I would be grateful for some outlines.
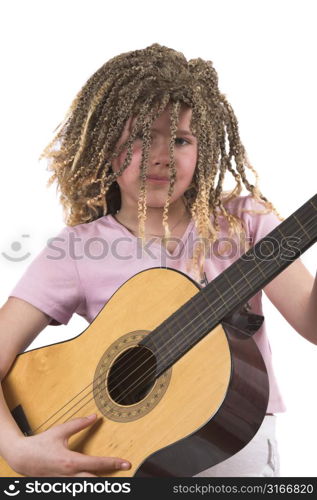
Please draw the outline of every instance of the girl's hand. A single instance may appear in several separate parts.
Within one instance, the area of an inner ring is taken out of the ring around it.
[[[53,477],[97,477],[97,473],[103,473],[118,470],[126,470],[130,468],[130,463],[123,459],[110,457],[95,457],[72,451],[68,448],[68,439],[74,434],[86,428],[95,422],[96,415],[92,415],[82,418],[77,418],[63,424],[58,425],[40,434],[33,436],[19,438],[12,448],[12,452],[15,456],[8,460],[9,465],[18,473],[27,476],[36,477],[40,476]]]

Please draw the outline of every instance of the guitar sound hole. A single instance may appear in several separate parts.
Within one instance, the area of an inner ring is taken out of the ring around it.
[[[107,382],[108,390],[109,394],[113,401],[121,405],[132,405],[142,400],[149,392],[155,383],[156,377],[156,359],[154,354],[147,348],[140,346],[136,346],[124,351],[116,360],[110,369]]]

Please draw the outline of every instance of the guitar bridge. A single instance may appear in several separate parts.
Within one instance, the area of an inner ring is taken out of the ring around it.
[[[17,407],[12,410],[11,409],[11,413],[18,426],[25,436],[29,436],[32,435],[32,431],[29,424],[23,409],[21,405],[18,405]]]

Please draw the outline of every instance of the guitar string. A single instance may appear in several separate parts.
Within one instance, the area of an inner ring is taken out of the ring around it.
[[[127,366],[129,366],[129,374],[130,376],[132,372],[133,374],[135,370],[131,372],[132,365],[131,362],[132,360],[137,358],[137,356],[130,356],[130,364],[126,363]],[[138,358],[138,364],[136,368],[136,369],[140,368],[143,364],[139,365],[142,360],[142,358]],[[277,256],[272,256],[271,258],[270,256],[270,260],[268,263],[268,268],[274,257],[275,260]],[[120,368],[120,375],[123,376],[124,372],[122,374],[122,369],[124,366],[123,364],[122,368]],[[176,336],[173,337],[175,338],[170,338],[168,342],[172,341],[172,340],[174,341]],[[186,327],[192,322],[196,319],[194,318],[191,322],[187,323]],[[113,388],[113,390],[114,390],[120,386],[118,385]],[[125,393],[122,393],[120,397],[125,396]],[[206,307],[210,308],[212,304],[208,304],[208,306]],[[183,330],[183,329],[179,329],[178,332],[184,331]],[[146,363],[147,358],[144,358]],[[98,380],[99,377],[98,377],[94,380]],[[219,309],[215,311],[216,312],[220,311],[219,310]],[[124,379],[120,382],[122,383],[125,379]],[[230,309],[232,307],[228,307],[230,311]],[[103,375],[104,374],[99,375],[102,377]],[[128,389],[129,392],[130,388],[130,386]],[[252,269],[249,271],[252,272]],[[117,370],[118,372],[119,370],[119,369]],[[208,324],[207,327],[209,326]],[[149,372],[144,372],[147,373]],[[246,276],[245,274],[244,276]],[[236,283],[238,283],[237,281]],[[127,355],[126,357],[128,357]],[[152,373],[154,373],[153,371]],[[139,380],[138,378],[137,380]],[[89,385],[91,385],[90,383]],[[198,316],[199,318],[199,315]],[[197,320],[197,317],[196,318]],[[114,374],[115,376],[115,373]]]
[[[65,404],[61,409],[54,413],[54,415],[50,417],[42,424],[35,430],[37,430],[41,427],[46,423],[62,409],[69,404],[69,402]],[[77,405],[91,393],[88,393],[79,401],[65,413],[59,419],[61,418]],[[87,385],[86,388],[93,384],[91,383]],[[79,393],[79,394],[85,390],[85,388]],[[70,402],[75,399],[76,395]],[[104,375],[102,374],[99,376],[101,377]],[[275,258],[277,257],[273,257],[271,258]],[[140,365],[137,366],[140,367]],[[252,271],[251,269],[250,272]],[[171,338],[170,340],[172,340]],[[79,411],[78,409],[77,411]],[[130,391],[130,388],[129,389]]]
[[[89,396],[90,393],[88,393],[79,401],[58,419],[59,420],[64,416],[70,411],[84,399],[88,396]],[[62,409],[69,404],[69,402],[65,404],[61,409],[54,413],[54,415],[50,417],[42,424],[35,430],[37,430],[41,427],[46,423]],[[88,387],[92,385],[93,381],[92,383],[88,384],[78,395],[82,392]],[[276,256],[273,256],[268,263],[270,265],[271,262],[274,257],[276,260]],[[169,340],[169,342],[173,340],[171,337]],[[141,366],[143,365],[138,365],[138,369]],[[76,395],[70,402],[75,399]],[[100,377],[101,377],[105,374],[101,374]],[[128,390],[131,390],[131,387],[129,387]],[[239,281],[235,283],[238,284],[240,280]],[[297,234],[296,232],[293,236]],[[252,269],[249,271],[252,272]],[[96,379],[95,379],[96,381],[99,377]],[[78,408],[77,413],[79,410]],[[240,278],[243,279],[243,278],[244,277]],[[81,406],[80,410],[82,408]],[[137,381],[139,380],[138,378]],[[54,421],[54,423],[53,426],[55,423]],[[91,401],[90,399],[89,401]],[[308,230],[308,227],[307,228]]]
[[[65,422],[71,418],[83,408],[85,408],[83,407],[95,398],[93,397],[87,401],[79,408],[68,417]],[[102,390],[102,387],[99,392],[95,392],[95,395],[99,395]],[[136,386],[134,387],[132,386],[133,390],[134,389],[138,386],[134,384]],[[131,389],[131,385],[128,389],[129,392]],[[67,412],[61,417],[59,418],[61,418],[67,414]],[[136,382],[138,382],[139,378]],[[101,384],[98,385],[98,386],[99,387]],[[87,395],[89,396],[89,392]],[[53,426],[55,424],[54,422]],[[126,405],[129,406],[131,405]]]
[[[134,357],[136,360],[137,356],[131,356],[127,355],[126,357],[129,357],[131,362],[132,361]],[[211,303],[208,303],[208,308],[209,308],[217,302],[215,301]],[[276,259],[276,256],[270,256],[270,260],[269,263],[272,262],[273,258]],[[119,369],[118,367],[117,371],[120,371],[121,376],[122,375],[121,370],[122,372],[122,367]],[[241,274],[241,271],[238,271],[237,276],[238,278]],[[196,300],[200,298],[201,297],[199,293]],[[117,375],[116,374],[116,371],[114,370],[113,376]],[[280,231],[283,237],[285,237],[285,235]],[[249,272],[252,272],[253,270],[252,268]],[[129,368],[131,368],[131,364],[130,363]],[[225,270],[228,271],[229,267]],[[202,288],[200,291],[205,289]],[[139,363],[140,359],[140,357],[138,360]],[[229,311],[231,307],[232,306],[229,307]],[[220,310],[218,309],[216,312],[217,312]],[[264,241],[264,243],[268,243],[266,242]],[[207,301],[206,297],[205,300],[206,301]],[[187,327],[189,323],[190,324],[189,322],[187,325]],[[178,331],[182,331],[182,328],[181,330]],[[296,231],[295,234],[297,234]],[[195,296],[191,297],[194,298],[194,297]],[[317,216],[312,216],[315,217]],[[176,321],[177,323],[177,318]],[[248,274],[250,273],[246,273]],[[234,288],[233,286],[232,288]],[[297,225],[298,227],[298,224]],[[301,229],[300,230],[301,232]],[[242,273],[243,275],[243,272]]]
[[[130,361],[131,361],[134,359],[132,358],[137,356],[132,356],[134,355],[130,356],[126,356],[126,357],[130,357]],[[113,376],[115,376],[116,372],[114,370]],[[120,368],[120,373],[122,369],[123,368]],[[140,361],[140,358],[138,358],[138,361]],[[212,304],[209,304],[209,308],[210,306]],[[131,363],[129,366],[131,367]],[[240,272],[239,275],[241,274]],[[122,376],[122,373],[121,374]]]
[[[120,396],[121,398],[126,396],[127,395],[128,395],[131,390],[134,390],[140,385],[139,381],[141,381],[141,383],[145,380],[140,377],[134,381],[133,385],[128,387],[125,392],[121,393]],[[148,371],[144,373],[147,374],[151,373],[150,374],[150,375],[155,374],[155,370],[151,372]],[[142,365],[143,364],[136,366],[136,369],[139,369]],[[276,259],[276,256],[274,256],[269,260],[271,261],[273,258]],[[175,336],[174,339],[169,338],[169,342],[175,339]],[[178,329],[178,333],[182,331],[184,329],[180,329],[179,331]],[[186,325],[186,329],[188,326],[188,324],[195,320],[192,320],[191,322]],[[196,320],[200,315],[199,313],[197,317],[196,315]],[[133,371],[131,372],[130,370],[129,375],[131,375],[131,373],[133,373]],[[119,384],[118,385],[114,388],[118,388],[119,386]],[[207,322],[203,317],[202,319],[206,322]],[[182,345],[179,346],[179,343],[178,346],[178,347],[182,347]],[[186,338],[185,338],[185,342],[183,343],[186,343]],[[181,339],[184,338],[184,337],[181,337]],[[122,384],[122,380],[120,383],[121,384]],[[103,373],[101,376],[104,375]],[[271,262],[269,262],[270,265]],[[252,270],[249,271],[252,272]],[[245,277],[247,275],[246,273]],[[247,289],[249,288],[247,287],[246,287]],[[218,311],[217,309],[216,313]],[[90,393],[86,394],[89,395],[89,394]],[[208,310],[208,305],[207,308]],[[215,328],[217,325],[214,327]],[[173,352],[172,350],[171,353]],[[144,375],[143,373],[142,376]],[[125,380],[124,378],[123,381]]]
[[[63,409],[72,401],[86,389],[92,385],[99,377],[103,377],[104,373],[99,376],[94,381],[89,384],[76,395],[62,407],[58,410],[52,415],[44,422],[33,431],[34,432],[35,432],[42,427],[52,418],[56,415]],[[92,393],[93,391],[88,392],[85,396],[69,409],[52,424],[50,425],[52,426],[62,418],[68,413],[84,399]],[[249,273],[246,274],[241,277],[240,280],[236,281],[235,284],[236,285],[248,275],[254,269],[250,269]],[[94,398],[91,398],[91,399],[73,413],[70,418],[74,415]],[[271,261],[276,258],[276,256],[272,256],[268,262],[268,266],[265,267],[270,267]],[[233,290],[229,289],[228,289],[224,292],[223,297],[228,293],[229,293]],[[164,347],[169,343],[175,340],[172,336],[168,341]],[[300,230],[292,234],[292,236],[298,235],[297,234],[302,230]],[[221,299],[217,298],[214,303],[214,306]],[[212,317],[215,312],[219,311],[219,309],[215,310],[213,310],[211,316]],[[200,315],[199,313],[191,322],[195,321]],[[181,329],[177,331],[179,333],[185,329]],[[134,383],[139,381],[141,379],[137,379]],[[142,364],[137,367],[137,368],[141,368]],[[131,389],[131,385],[128,389],[129,392]],[[123,380],[119,383],[121,384],[125,381]],[[305,229],[309,230],[308,225]],[[186,328],[190,325],[188,324],[187,323]],[[115,387],[115,388],[119,387],[119,384]],[[317,216],[313,216],[312,219],[316,217]],[[131,375],[131,372],[129,372],[129,375]],[[245,288],[248,289],[247,285]],[[170,351],[172,352],[168,354],[170,354],[174,351]],[[313,228],[314,224],[312,224]],[[186,339],[185,337],[185,341],[186,343]],[[100,384],[96,386],[98,387]],[[146,372],[147,373],[150,371]],[[101,392],[100,390],[99,393]]]
[[[137,368],[138,368],[143,365],[138,364],[143,360],[143,359],[139,357],[131,355],[129,357],[128,353],[125,357],[129,359],[129,363],[126,363],[126,367],[127,365],[129,369],[129,375],[135,371],[135,370],[131,372],[132,364],[133,359],[137,359],[138,363]],[[269,268],[272,261],[272,260],[277,258],[277,255],[272,254],[274,255],[270,256],[270,260],[267,267]],[[122,368],[123,370],[124,366],[123,364],[120,368],[117,368],[118,373],[120,370],[120,376],[122,377],[124,375],[124,371],[122,374]],[[208,308],[212,313],[211,306],[212,306],[217,303],[215,301],[211,303],[208,303]],[[251,272],[252,272],[254,268],[249,271],[249,273],[242,275],[242,279],[246,276]],[[175,339],[177,334],[172,338],[170,338],[168,342],[176,340]],[[196,301],[197,302],[202,296],[198,293]],[[226,302],[226,304],[229,310],[230,310],[232,306],[230,305],[229,307],[229,302]],[[186,327],[195,320],[195,318],[188,323],[187,323]],[[115,370],[114,369],[113,375],[114,379],[116,374],[117,374]],[[183,327],[182,329],[178,329],[178,333],[183,331]],[[203,299],[207,302],[207,297]],[[219,312],[219,309],[217,309],[217,310],[213,312]],[[252,283],[252,285],[256,285],[256,281],[255,283]],[[146,361],[147,359],[145,356],[144,360]],[[114,390],[119,386],[115,386]],[[241,274],[241,272],[239,272],[239,277]],[[232,289],[234,289],[234,286],[232,286]],[[238,294],[237,293],[235,292],[237,296]],[[122,395],[124,396],[124,392]],[[239,283],[239,280],[238,282],[235,283]],[[203,288],[201,291],[204,290]],[[194,298],[195,296],[191,297]],[[166,345],[165,343],[164,348]],[[280,267],[279,264],[278,267]],[[268,242],[263,242],[266,243]],[[177,323],[177,318],[176,321]],[[126,353],[123,354],[125,355]],[[124,356],[123,357],[124,360]]]

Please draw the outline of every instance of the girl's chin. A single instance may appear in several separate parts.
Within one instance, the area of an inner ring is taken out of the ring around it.
[[[164,208],[166,200],[166,197],[162,197],[161,199],[154,199],[151,197],[150,199],[146,199],[146,206],[149,208]],[[176,201],[172,199],[171,199],[169,203],[169,207],[170,206]]]
[[[152,208],[161,209],[163,210],[165,203],[153,203],[147,202],[146,205],[147,208]]]

